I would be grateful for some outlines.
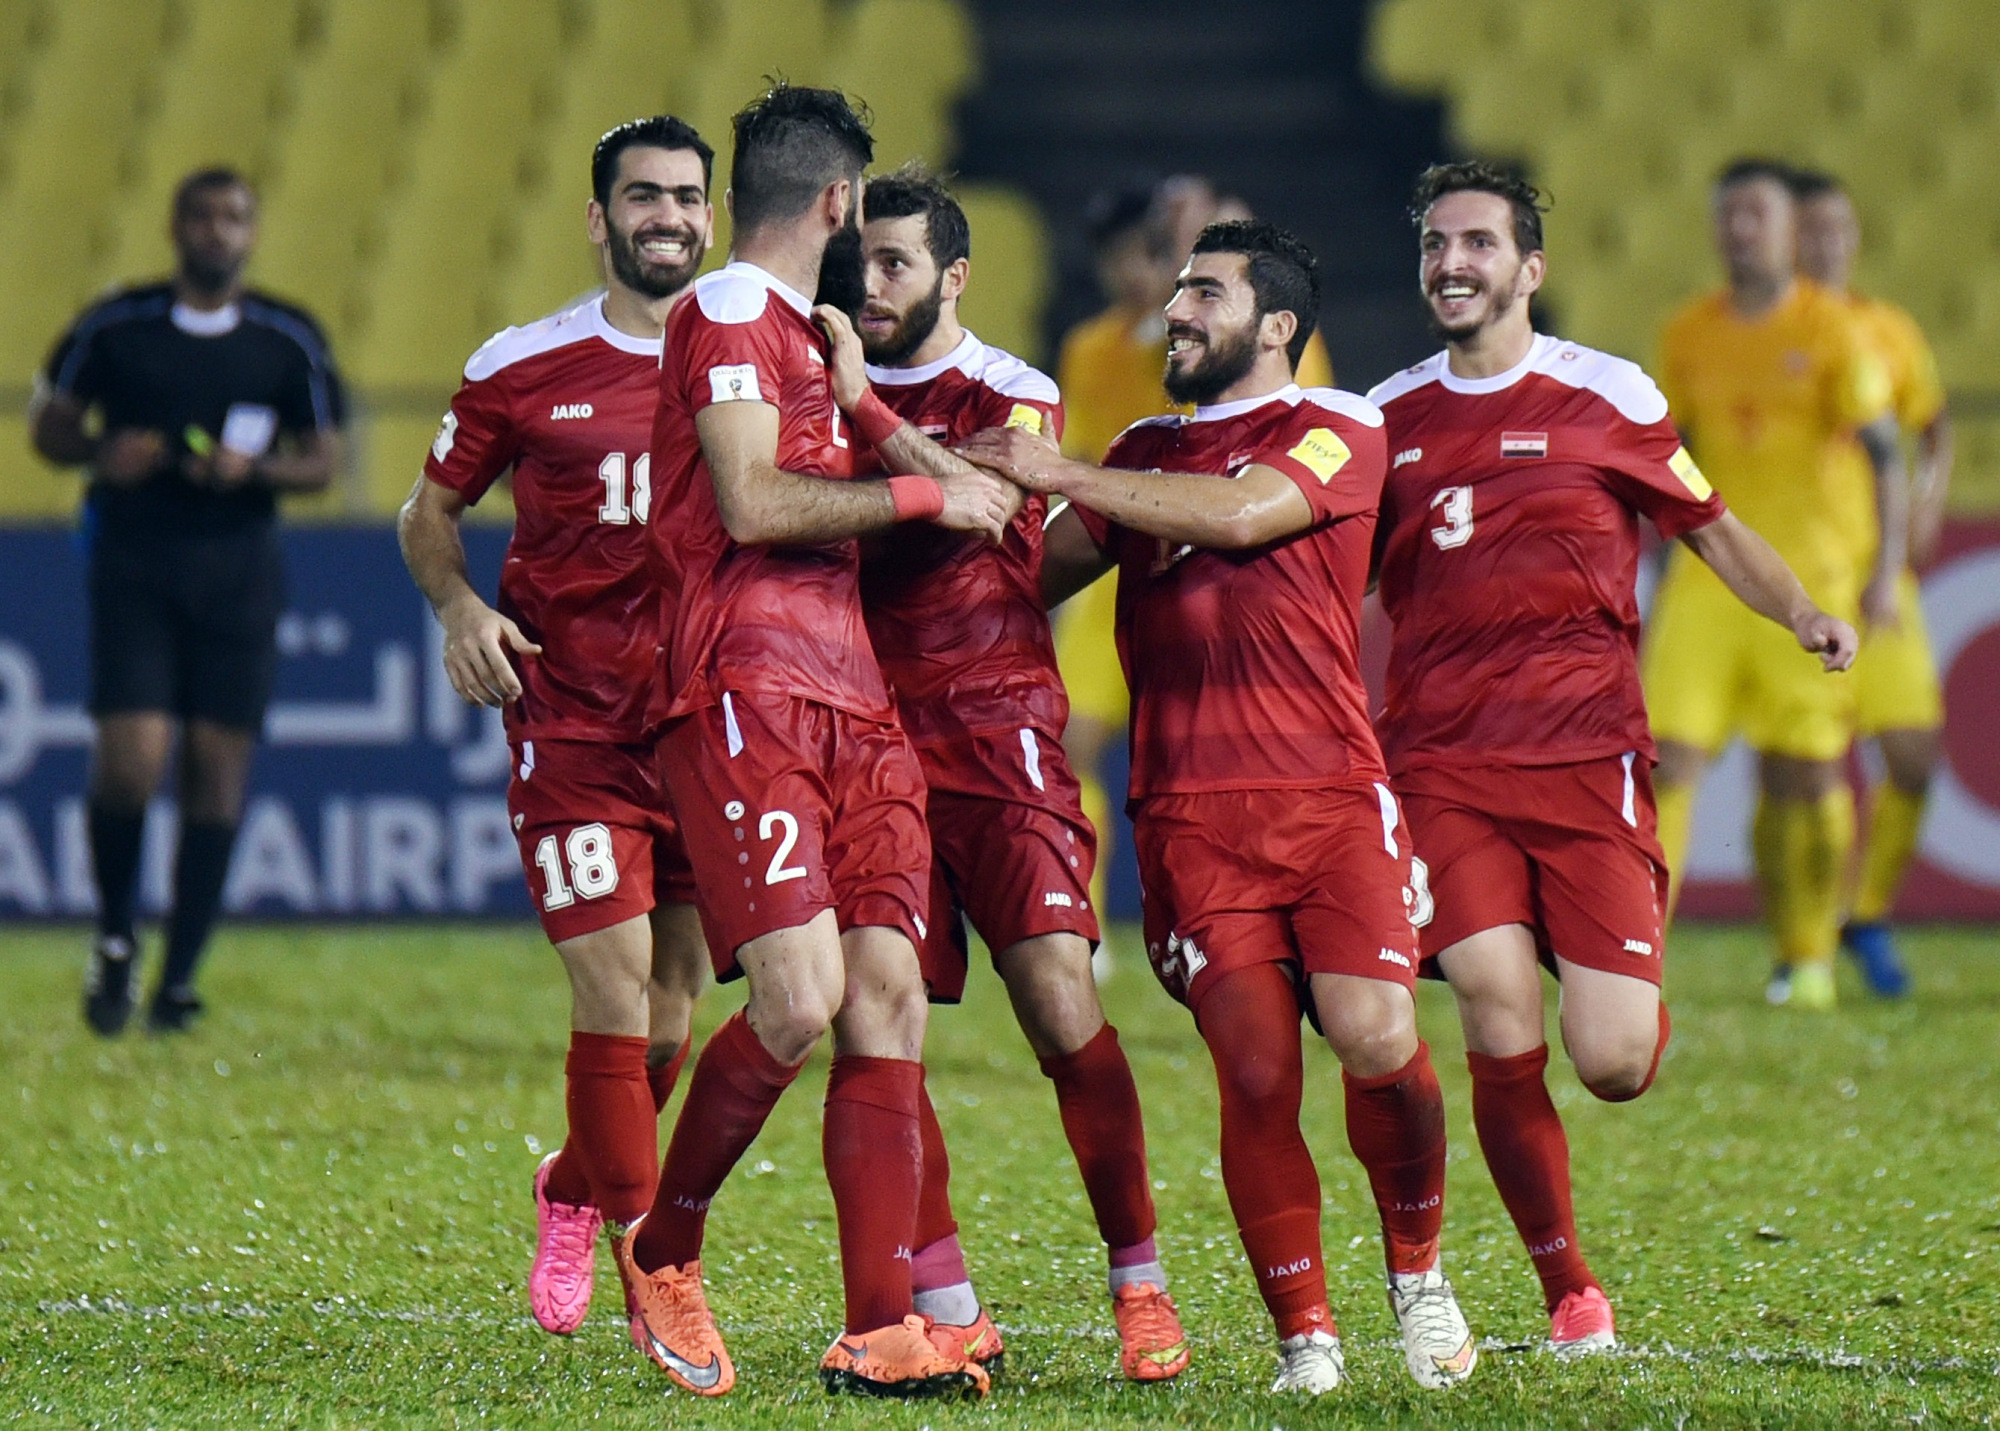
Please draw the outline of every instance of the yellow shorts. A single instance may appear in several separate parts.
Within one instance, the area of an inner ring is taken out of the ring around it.
[[[1923,616],[1918,579],[1906,569],[1898,583],[1899,627],[1891,631],[1864,631],[1861,650],[1852,671],[1856,689],[1857,726],[1861,734],[1871,736],[1894,730],[1934,730],[1943,724],[1942,689]]]
[[[1068,693],[1072,715],[1113,727],[1122,727],[1128,719],[1129,696],[1115,645],[1115,614],[1118,577],[1114,571],[1069,599],[1055,614],[1054,635],[1058,665]]]
[[[1714,753],[1737,733],[1759,752],[1805,760],[1837,760],[1851,744],[1855,723],[1855,681],[1850,674],[1827,674],[1816,656],[1802,650],[1787,630],[1747,609],[1697,557],[1676,549],[1649,616],[1642,655],[1642,677],[1652,730],[1657,740],[1679,742]],[[1854,600],[1830,603],[1819,593],[1822,606],[1851,620]]]

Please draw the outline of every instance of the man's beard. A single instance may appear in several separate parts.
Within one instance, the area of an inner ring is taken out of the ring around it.
[[[698,237],[692,229],[668,230],[648,228],[628,236],[607,221],[607,243],[613,273],[620,284],[649,298],[662,300],[679,292],[693,279],[703,257]],[[685,242],[687,256],[682,263],[670,265],[651,262],[640,255],[638,244],[651,237],[679,237]]]
[[[1190,368],[1176,370],[1170,357],[1164,376],[1164,385],[1169,396],[1175,403],[1205,405],[1213,402],[1247,375],[1255,364],[1258,354],[1254,328],[1246,329],[1225,341],[1212,332],[1206,337],[1202,357]],[[1169,340],[1186,332],[1169,327]]]
[[[186,251],[181,258],[181,273],[185,280],[196,290],[203,293],[219,294],[225,291],[236,281],[242,270],[247,256],[236,256],[220,259],[212,259],[192,251]]]
[[[864,334],[864,352],[868,361],[879,366],[895,367],[901,365],[931,337],[941,317],[942,297],[942,275],[930,293],[915,302],[886,336],[871,339]]]
[[[1430,303],[1426,304],[1429,327],[1435,338],[1445,342],[1462,342],[1474,337],[1486,327],[1496,324],[1509,313],[1517,300],[1512,295],[1511,284],[1504,298],[1497,296],[1499,291],[1480,285],[1489,298],[1489,302],[1483,314],[1455,323],[1446,323],[1438,318],[1435,309]]]
[[[830,238],[823,253],[814,304],[829,304],[852,316],[860,311],[866,300],[865,264],[861,230],[851,216],[849,222]]]

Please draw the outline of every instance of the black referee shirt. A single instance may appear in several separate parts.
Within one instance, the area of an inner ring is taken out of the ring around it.
[[[191,426],[216,445],[233,415],[244,428],[273,427],[280,436],[338,427],[345,419],[345,397],[320,328],[304,310],[248,290],[229,308],[212,314],[176,307],[172,286],[162,284],[120,291],[84,312],[54,348],[44,376],[52,389],[102,413],[104,429],[143,428],[164,432],[170,449],[165,467],[131,488],[94,484],[88,498],[95,524],[106,535],[138,535],[150,532],[217,535],[269,526],[275,513],[275,492],[254,481],[224,492],[197,486],[180,475]]]

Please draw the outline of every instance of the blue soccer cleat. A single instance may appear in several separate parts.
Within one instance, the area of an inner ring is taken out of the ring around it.
[[[1872,992],[1883,998],[1898,998],[1907,994],[1910,983],[1909,975],[1897,949],[1891,927],[1884,921],[1856,921],[1845,924],[1841,932],[1841,944],[1854,958]]]

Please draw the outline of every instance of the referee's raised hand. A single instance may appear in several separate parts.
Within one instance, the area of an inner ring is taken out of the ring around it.
[[[542,647],[526,638],[514,622],[468,592],[438,614],[445,630],[443,659],[447,675],[455,691],[469,703],[498,708],[520,697],[523,688],[508,656],[509,650],[528,656],[540,655]]]

